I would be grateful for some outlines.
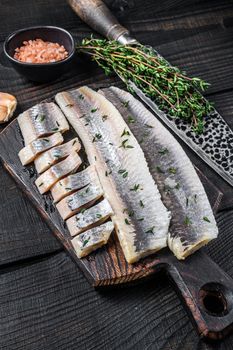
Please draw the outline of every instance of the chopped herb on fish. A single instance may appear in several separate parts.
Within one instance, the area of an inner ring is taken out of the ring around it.
[[[135,192],[139,190],[140,188],[140,184],[135,184],[133,188],[130,188],[130,191],[135,191]]]
[[[180,183],[177,183],[174,188],[178,190],[180,189]]]
[[[169,153],[169,150],[166,148],[162,149],[158,152],[160,155],[165,155]]]
[[[86,211],[86,208],[82,208],[80,211],[81,215],[82,214]]]
[[[156,166],[156,171],[159,173],[164,173],[164,172],[161,168],[160,166]]]
[[[125,136],[129,136],[130,134],[131,133],[127,130],[125,129],[127,128],[125,128],[122,133],[121,136],[121,137]]]
[[[101,214],[97,213],[96,216],[97,218],[101,218],[103,216]]]
[[[95,113],[98,109],[99,108],[93,108],[95,109],[91,109],[91,113]]]
[[[155,226],[154,226],[150,228],[145,232],[148,233],[152,233],[153,235],[154,231]]]
[[[135,123],[135,119],[131,116],[129,115],[127,120],[128,120],[129,125],[130,124]]]
[[[60,123],[56,120],[56,123],[58,127],[60,127]]]
[[[122,174],[123,178],[126,178],[128,176],[128,172],[124,169],[121,169],[117,172],[120,174]]]
[[[103,122],[107,120],[108,116],[109,115],[103,115],[102,118]]]
[[[52,127],[52,131],[58,131],[60,129],[57,127],[53,128]]]
[[[103,136],[99,133],[96,133],[94,137],[93,138],[92,142],[96,142],[96,141],[101,139],[102,137]]]
[[[140,202],[139,202],[141,207],[144,208],[145,207],[143,201],[141,199]]]
[[[78,95],[80,96],[78,96],[80,100],[83,100],[84,98],[85,97],[81,94]]]
[[[143,218],[140,218],[136,220],[140,221],[143,221],[145,219]]]
[[[39,184],[39,187],[41,187],[44,183],[43,182]]]
[[[43,122],[45,120],[46,116],[44,114],[40,114],[42,115],[37,116],[39,122]]]
[[[184,220],[184,224],[187,226],[190,226],[192,223],[191,219],[187,216],[186,216]]]
[[[195,203],[197,203],[197,193],[196,195],[195,193],[194,198]]]
[[[72,146],[78,141],[76,140],[74,140],[72,144]]]
[[[205,221],[209,223],[210,223],[210,221],[208,217],[204,216],[203,219]]]
[[[148,124],[143,124],[148,128],[154,128],[154,127]]]
[[[186,197],[186,207],[188,207],[189,203],[189,199],[190,198]]]
[[[122,102],[122,105],[127,108],[128,108],[129,104],[129,101],[124,101],[126,102]]]
[[[126,217],[125,219],[125,223],[128,225],[130,225],[130,223],[128,219]]]
[[[85,247],[88,243],[90,239],[91,238],[84,240],[83,243],[83,247]]]
[[[169,169],[169,173],[172,174],[176,174],[177,170],[175,167],[170,167]]]

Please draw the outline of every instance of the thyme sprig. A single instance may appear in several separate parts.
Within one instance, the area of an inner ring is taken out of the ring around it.
[[[100,67],[102,67],[107,75],[114,72],[121,76],[128,86],[129,90],[132,90],[129,83],[132,82],[148,96],[153,99],[161,110],[169,114],[171,117],[183,119],[192,124],[192,129],[198,133],[203,132],[204,124],[204,118],[213,108],[212,104],[206,100],[199,91],[205,91],[209,84],[197,77],[189,78],[179,69],[170,65],[165,59],[155,53],[151,48],[140,45],[136,46],[122,45],[114,41],[110,41],[90,38],[82,40],[82,44],[77,47],[78,51],[90,54],[93,60],[97,62]]]

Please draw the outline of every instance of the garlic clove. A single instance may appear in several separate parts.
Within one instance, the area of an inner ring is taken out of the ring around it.
[[[0,123],[4,123],[8,121],[12,117],[17,105],[17,101],[15,97],[14,96],[7,93],[0,92]]]

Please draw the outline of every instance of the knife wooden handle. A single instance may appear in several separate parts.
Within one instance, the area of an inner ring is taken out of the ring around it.
[[[185,305],[195,324],[201,337],[213,339],[220,339],[233,330],[233,280],[216,264],[203,252],[200,251],[189,257],[184,261],[179,261],[174,257],[172,261],[170,259],[167,271],[168,275],[175,285],[177,291]]]
[[[119,37],[123,35],[128,35],[129,31],[120,24],[107,7],[101,0],[68,0],[68,2],[72,8],[80,18],[96,31],[98,32],[110,40],[118,40]]]

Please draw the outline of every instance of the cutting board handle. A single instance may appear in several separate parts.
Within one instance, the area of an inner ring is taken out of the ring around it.
[[[119,23],[105,4],[100,0],[68,0],[68,2],[77,15],[92,28],[110,40],[116,40],[124,44],[131,44],[137,41],[129,36],[129,32],[126,28],[119,24]]]
[[[170,259],[167,272],[170,278],[175,285],[177,290],[191,315],[193,320],[197,327],[200,336],[213,339],[219,339],[224,337],[227,333],[233,329],[233,280],[203,252],[199,251],[185,260],[186,261],[180,261],[174,258],[172,264]]]

